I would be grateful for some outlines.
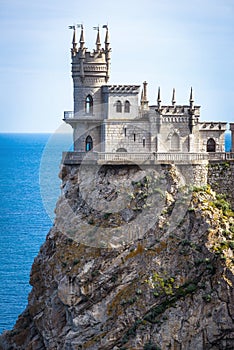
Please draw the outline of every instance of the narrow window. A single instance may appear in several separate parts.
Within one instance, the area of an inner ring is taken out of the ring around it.
[[[93,112],[93,99],[91,95],[89,95],[86,97],[85,104],[85,113],[88,114],[92,114]]]
[[[127,129],[128,128],[124,127],[124,135],[126,138],[127,134]]]
[[[142,139],[143,143],[143,147],[145,147],[145,138]]]
[[[88,152],[92,150],[93,146],[93,141],[91,136],[87,136],[85,146],[85,150]]]
[[[136,140],[136,134],[134,132],[133,137],[135,143]]]
[[[116,104],[116,112],[118,113],[122,113],[122,105],[121,101],[118,100]]]
[[[125,101],[124,108],[124,112],[126,113],[130,113],[130,102],[129,101]]]

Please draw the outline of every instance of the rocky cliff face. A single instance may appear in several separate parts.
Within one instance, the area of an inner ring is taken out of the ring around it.
[[[0,342],[2,349],[20,349],[25,350],[54,349],[75,350],[82,349],[97,350],[152,349],[195,350],[209,349],[218,350],[234,348],[234,296],[233,289],[234,255],[234,217],[229,205],[221,195],[216,195],[209,186],[191,187],[179,169],[174,166],[140,169],[136,166],[106,166],[95,170],[87,166],[82,168],[62,167],[63,193],[57,204],[55,225],[49,233],[32,267],[30,282],[33,287],[29,296],[28,307],[18,320],[13,330],[5,333]]]

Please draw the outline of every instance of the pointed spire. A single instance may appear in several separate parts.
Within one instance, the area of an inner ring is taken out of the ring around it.
[[[173,88],[172,99],[172,104],[174,107],[176,103],[175,94],[175,88]]]
[[[76,33],[76,29],[74,25],[73,32],[73,38],[72,42],[73,48],[73,53],[76,53],[77,51],[77,44]]]
[[[141,97],[141,103],[142,109],[147,110],[148,108],[147,92],[147,83],[145,80],[143,83],[143,87]]]
[[[78,25],[78,27],[81,27],[81,31],[80,38],[79,43],[80,41],[80,49],[83,50],[84,48],[85,41],[84,40],[84,34],[83,25],[81,24],[82,25]]]
[[[101,43],[100,38],[99,27],[97,27],[97,31],[96,46],[96,50],[99,51],[101,50]]]
[[[194,102],[193,94],[193,90],[191,86],[190,97],[190,102]]]
[[[145,80],[143,83],[143,93],[144,101],[147,101],[147,83]]]
[[[105,45],[106,49],[110,48],[109,47],[110,42],[109,33],[108,25],[103,25],[103,28],[106,28]]]
[[[157,98],[158,108],[162,107],[161,106],[161,97],[160,86],[158,89],[158,96]]]
[[[190,97],[190,101],[189,99],[190,104],[190,108],[193,109],[194,107],[194,103],[193,90],[191,86]]]
[[[74,56],[75,56],[78,50],[77,49],[77,44],[76,33],[76,29],[75,25],[71,25],[73,26],[69,26],[69,29],[72,29],[73,31],[72,47],[71,52],[73,57]]]

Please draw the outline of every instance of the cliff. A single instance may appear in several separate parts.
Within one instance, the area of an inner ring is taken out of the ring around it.
[[[84,349],[95,350],[146,349],[199,350],[206,349],[221,350],[234,349],[234,276],[234,214],[223,195],[218,195],[207,185],[200,186],[205,180],[205,173],[195,167],[186,170],[173,166],[140,169],[136,166],[104,166],[98,169],[85,165],[81,167],[63,167],[61,171],[63,194],[57,203],[55,223],[33,264],[30,279],[32,290],[29,296],[27,309],[19,318],[13,330],[5,333],[0,339],[1,349],[20,349],[24,350],[55,349],[73,350]],[[196,172],[200,174],[200,181],[194,186]]]

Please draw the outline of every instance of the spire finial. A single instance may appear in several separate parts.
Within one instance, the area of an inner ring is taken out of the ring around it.
[[[147,93],[147,83],[145,80],[143,83],[143,87],[141,95],[141,106],[143,110],[148,110],[148,106]]]
[[[109,30],[108,25],[103,25],[103,29],[104,27],[106,29],[105,44],[107,50],[109,47],[110,41],[109,34]]]
[[[76,33],[76,29],[75,25],[71,25],[73,26],[69,26],[69,29],[72,29],[73,31],[72,47],[71,51],[72,53],[72,55],[76,55],[77,51],[78,51],[77,48],[77,44]]]
[[[189,99],[190,104],[190,108],[193,109],[194,107],[194,103],[193,90],[191,86],[190,97],[190,101]]]
[[[101,49],[101,43],[100,39],[99,26],[95,27],[92,28],[95,30],[97,30],[96,46],[96,50],[99,52]]]
[[[157,98],[158,108],[162,107],[161,106],[161,97],[160,86],[158,89],[158,96]]]
[[[147,101],[147,83],[145,80],[143,83],[143,95],[144,101]]]
[[[175,94],[175,88],[173,88],[172,99],[172,104],[174,107],[176,103]]]
[[[83,24],[78,24],[77,27],[80,28],[81,28],[80,38],[79,43],[80,41],[80,49],[83,50],[84,48],[85,41],[84,40],[84,35]]]
[[[142,105],[144,101],[144,97],[143,90],[142,88],[141,95],[141,103]]]

